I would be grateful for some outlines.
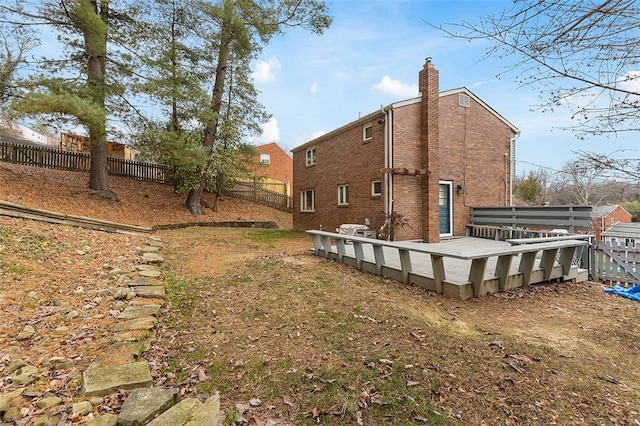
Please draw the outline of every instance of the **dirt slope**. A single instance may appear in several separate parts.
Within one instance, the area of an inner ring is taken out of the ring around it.
[[[292,219],[290,214],[242,200],[225,197],[219,204],[218,213],[206,208],[206,215],[196,217],[190,214],[183,205],[187,195],[174,194],[171,186],[114,177],[109,178],[111,189],[115,191],[120,201],[116,203],[109,203],[90,199],[88,191],[88,173],[70,172],[4,163],[0,162],[0,200],[63,213],[83,216],[140,226],[198,222],[245,221],[275,221],[281,229],[291,229]],[[206,194],[203,200],[212,206],[212,195]]]

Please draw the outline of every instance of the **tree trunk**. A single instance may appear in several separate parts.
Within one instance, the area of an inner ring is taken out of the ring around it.
[[[187,209],[194,215],[203,215],[204,213],[202,206],[202,195],[204,191],[204,186],[200,184],[200,187],[196,189],[191,189],[187,197],[186,204]]]
[[[92,195],[97,198],[112,201],[117,201],[116,195],[109,189],[107,168],[106,133],[105,88],[106,60],[107,46],[108,0],[102,0],[99,5],[96,1],[82,0],[80,3],[78,16],[82,28],[87,58],[87,83],[92,99],[101,113],[96,117],[92,117],[86,124],[88,128],[91,148],[91,161],[89,183],[90,190],[94,191]],[[99,17],[101,25],[95,25],[96,20],[89,10]]]
[[[209,148],[209,156],[213,156],[219,118],[218,119],[221,109],[229,55],[229,50],[232,36],[231,31],[231,18],[234,5],[232,1],[226,0],[224,3],[224,16],[221,28],[221,36],[213,91],[211,103],[211,117],[205,126],[205,133],[203,142],[203,146]],[[195,215],[199,215],[204,214],[201,205],[201,198],[204,191],[204,183],[207,177],[204,174],[198,187],[190,190],[187,198],[186,205],[190,212]],[[210,167],[206,167],[203,173],[211,173]]]

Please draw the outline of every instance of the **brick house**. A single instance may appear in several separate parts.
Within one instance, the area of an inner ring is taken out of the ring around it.
[[[615,225],[619,223],[632,223],[632,215],[620,205],[605,205],[603,206],[597,206],[593,207],[592,215],[593,229],[594,236],[596,241],[601,241],[605,232],[609,230]]]
[[[345,223],[363,223],[381,215],[399,214],[409,223],[395,232],[394,239],[399,240],[420,238],[429,242],[439,241],[441,237],[464,235],[470,206],[505,206],[511,204],[515,141],[520,130],[467,89],[463,88],[439,92],[439,73],[428,58],[419,75],[420,96],[386,106],[292,150],[294,170],[294,229],[334,229]]]
[[[254,175],[261,177],[266,177],[266,184],[272,183],[273,189],[291,196],[291,190],[293,179],[293,162],[292,157],[275,142],[264,144],[255,147],[260,154],[255,161],[260,163],[260,167],[255,170]],[[277,190],[275,184],[280,184]]]

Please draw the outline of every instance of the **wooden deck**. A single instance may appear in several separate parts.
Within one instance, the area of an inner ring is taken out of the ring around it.
[[[467,237],[448,240],[438,243],[404,242],[393,242],[338,234],[320,231],[306,231],[313,236],[315,254],[338,261],[365,271],[413,284],[454,298],[467,299],[553,279],[586,281],[586,272],[573,265],[572,261],[577,248],[588,244],[586,240],[575,239],[547,240],[515,245],[509,242]]]

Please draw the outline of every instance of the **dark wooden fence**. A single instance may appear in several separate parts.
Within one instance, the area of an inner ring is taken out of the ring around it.
[[[31,145],[0,141],[0,161],[32,166],[72,171],[89,172],[91,163],[91,156],[87,153],[66,151],[44,146]],[[107,170],[110,175],[165,184],[172,184],[173,169],[169,166],[146,162],[141,162],[107,157]]]
[[[471,207],[470,223],[467,227],[467,236],[499,240],[559,237],[580,231],[586,234],[593,230],[592,219],[593,206],[527,206],[517,207]],[[592,273],[591,267],[593,260],[593,256],[589,256],[589,250],[585,248],[578,249],[574,258],[574,264],[588,270]]]
[[[524,231],[529,233],[533,236],[541,236],[534,234],[548,233],[552,230],[563,230],[569,233],[574,233],[578,231],[592,231],[592,206],[528,206],[526,207],[471,207],[470,227],[480,230],[484,228],[495,233],[495,230],[507,230],[511,232]],[[511,235],[507,238],[520,238],[521,236]]]
[[[0,140],[0,161],[24,165],[72,171],[89,172],[91,161],[91,154],[67,151],[44,146],[24,144]],[[144,181],[154,182],[164,184],[174,184],[172,167],[148,162],[143,162],[121,159],[113,157],[107,157],[107,168],[109,175]],[[227,191],[226,195],[244,199],[288,212],[292,212],[292,201],[290,197],[282,193],[258,187],[261,183],[252,183],[240,182],[233,188]]]

